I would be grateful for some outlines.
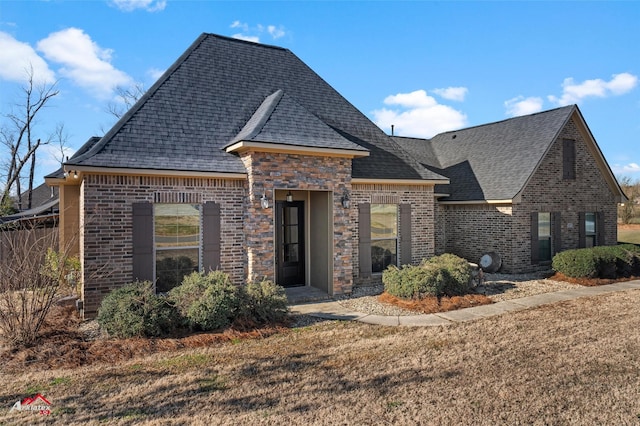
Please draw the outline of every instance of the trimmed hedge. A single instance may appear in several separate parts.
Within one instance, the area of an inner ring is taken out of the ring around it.
[[[394,296],[405,299],[418,299],[430,296],[451,296],[467,294],[470,289],[472,271],[467,261],[457,256],[450,254],[444,254],[422,261],[419,266],[405,265],[400,268],[391,266],[384,271],[382,279],[386,292]]]
[[[604,278],[611,279],[634,276],[640,275],[640,247],[632,244],[624,244],[615,246],[599,246],[590,248],[567,250],[559,253],[554,256],[552,263],[552,269],[569,277],[578,278]]]
[[[97,320],[101,328],[105,330],[109,335],[120,338],[137,337],[155,337],[167,334],[176,328],[178,315],[173,306],[163,297],[156,295],[153,284],[149,281],[132,283],[115,290],[108,294],[103,300],[99,309]]]

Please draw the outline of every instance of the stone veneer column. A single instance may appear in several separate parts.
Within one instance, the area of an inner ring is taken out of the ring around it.
[[[248,174],[249,196],[246,201],[244,226],[246,241],[249,279],[260,279],[264,278],[275,280],[275,265],[274,196],[275,190],[284,189],[318,191],[333,191],[333,232],[333,266],[333,294],[350,293],[352,288],[352,272],[353,268],[352,255],[352,230],[354,225],[349,211],[341,207],[342,192],[351,190],[351,158],[257,152],[249,151],[240,155]],[[264,193],[267,197],[270,205],[267,209],[262,209],[260,199]]]

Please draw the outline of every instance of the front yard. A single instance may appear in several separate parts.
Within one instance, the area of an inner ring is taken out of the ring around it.
[[[122,356],[122,348],[113,346],[113,362],[101,362],[73,369],[48,369],[32,362],[17,371],[6,369],[0,373],[0,424],[30,424],[42,420],[58,424],[366,424],[510,424],[638,424],[640,414],[640,291],[628,291],[596,297],[580,299],[467,323],[435,328],[406,328],[375,326],[352,322],[321,322],[263,337],[212,342],[201,348],[172,350],[153,354]],[[51,402],[52,416],[40,419],[36,413],[8,411],[17,400],[38,391]],[[158,341],[154,344],[170,346],[170,341]]]
[[[618,225],[618,241],[626,243],[640,244],[640,224],[631,224],[627,225]]]

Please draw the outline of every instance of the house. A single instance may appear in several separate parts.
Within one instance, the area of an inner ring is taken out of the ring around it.
[[[617,204],[625,197],[577,106],[572,105],[552,110],[437,135],[430,140],[394,137],[397,142],[429,169],[450,179],[450,185],[437,186],[436,229],[436,253],[451,252],[468,259],[478,259],[487,252],[497,252],[502,260],[502,271],[516,273],[549,268],[552,256],[562,250],[600,245],[613,245],[617,243]]]
[[[615,208],[622,194],[576,106],[504,122],[512,132],[521,131],[518,120],[534,120],[525,140],[510,148],[511,140],[496,144],[486,156],[463,159],[444,143],[452,139],[472,146],[477,128],[439,135],[429,141],[388,136],[287,49],[203,33],[131,109],[101,138],[92,138],[64,165],[64,169],[47,177],[47,183],[60,189],[60,244],[78,253],[82,262],[84,315],[94,316],[103,297],[113,289],[135,280],[153,280],[159,292],[167,291],[193,270],[222,269],[239,285],[249,279],[269,278],[284,286],[311,286],[333,295],[350,293],[354,286],[380,282],[382,271],[390,264],[412,264],[446,250],[468,255],[471,260],[487,250],[498,251],[504,258],[505,271],[536,269],[547,257],[542,248],[552,243],[554,251],[579,245],[579,214],[590,227],[595,213],[597,234],[592,243],[615,244]],[[520,148],[540,136],[544,138],[523,164],[514,164],[517,155],[505,155],[510,162],[500,165],[502,149]],[[546,172],[562,172],[562,149],[573,152],[573,176],[547,179]],[[500,123],[495,123],[485,138],[502,137]],[[537,123],[554,127],[547,130],[535,128]],[[535,214],[540,227],[530,227]],[[529,248],[545,256],[530,256]]]

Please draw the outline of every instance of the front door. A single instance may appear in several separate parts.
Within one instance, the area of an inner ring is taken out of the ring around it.
[[[276,255],[277,275],[276,280],[279,285],[286,287],[305,286],[304,225],[304,202],[300,201],[289,202],[283,201],[276,201]]]

